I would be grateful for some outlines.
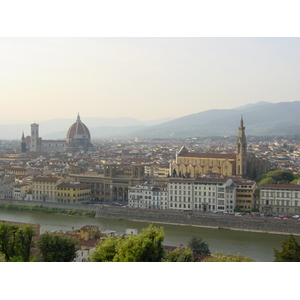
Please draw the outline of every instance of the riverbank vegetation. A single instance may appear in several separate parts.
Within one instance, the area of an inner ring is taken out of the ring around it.
[[[91,211],[80,211],[73,209],[63,209],[51,207],[44,207],[43,205],[31,206],[16,205],[10,204],[0,204],[0,208],[5,209],[13,210],[26,211],[40,212],[49,213],[61,214],[74,215],[80,216],[95,217],[95,212]]]

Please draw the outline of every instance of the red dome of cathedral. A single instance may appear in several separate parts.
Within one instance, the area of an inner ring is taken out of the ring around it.
[[[67,146],[69,150],[86,150],[94,146],[91,143],[91,138],[89,130],[85,124],[81,122],[79,113],[76,121],[69,129],[67,133],[66,142]]]
[[[85,124],[81,122],[79,114],[78,115],[77,120],[69,129],[67,133],[67,139],[78,138],[86,137],[86,138],[90,139],[90,134],[89,130]]]

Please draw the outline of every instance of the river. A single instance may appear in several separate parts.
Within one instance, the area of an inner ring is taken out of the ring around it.
[[[188,242],[193,236],[200,237],[208,244],[211,252],[221,252],[225,254],[235,254],[239,253],[250,257],[258,262],[272,262],[274,259],[274,248],[281,250],[281,243],[289,236],[285,235],[247,232],[223,229],[214,229],[188,226],[157,224],[155,225],[164,227],[165,236],[164,245],[173,246],[178,246],[182,244],[186,246]],[[97,225],[101,231],[113,229],[119,234],[125,233],[126,228],[135,228],[139,231],[143,228],[148,226],[148,223],[106,218],[95,218],[42,213],[38,212],[19,211],[0,209],[0,220],[29,223],[36,224],[40,224],[42,233],[48,230],[52,231],[59,230],[69,231],[73,229],[79,229],[85,225]],[[295,239],[300,243],[300,237],[296,235]]]

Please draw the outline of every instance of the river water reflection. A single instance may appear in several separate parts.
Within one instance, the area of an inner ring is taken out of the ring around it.
[[[173,225],[157,224],[155,225],[164,227],[165,236],[164,245],[177,246],[181,244],[186,245],[193,236],[201,237],[204,241],[208,243],[211,252],[217,251],[226,254],[235,254],[240,253],[253,259],[258,262],[272,262],[274,259],[274,248],[281,249],[281,243],[289,236],[273,234],[246,232],[222,229],[215,229],[187,226]],[[124,233],[127,228],[134,228],[140,230],[148,225],[149,223],[128,221],[124,220],[103,218],[94,218],[74,216],[67,216],[63,215],[24,211],[17,211],[0,209],[0,220],[30,223],[35,224],[40,224],[42,233],[48,230],[52,231],[57,230],[72,230],[72,227],[79,229],[85,225],[97,225],[102,232],[108,229],[115,229],[120,234]],[[295,236],[296,240],[300,243],[300,236]]]

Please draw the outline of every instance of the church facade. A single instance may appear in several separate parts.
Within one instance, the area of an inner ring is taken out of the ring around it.
[[[67,133],[65,140],[43,140],[39,135],[39,125],[35,123],[31,124],[31,131],[29,147],[28,147],[30,152],[35,152],[42,153],[55,151],[56,152],[62,152],[69,151],[73,152],[78,151],[88,151],[93,150],[93,146],[91,142],[91,136],[89,130],[85,124],[81,120],[79,114],[78,114],[76,122],[72,124]],[[21,151],[24,152],[26,151],[26,147],[24,147],[25,138],[23,133],[21,141]]]
[[[241,117],[236,148],[236,153],[202,153],[190,152],[183,146],[176,155],[176,160],[170,165],[170,172],[172,177],[190,177],[192,178],[210,175],[218,176],[231,177],[256,178],[262,174],[268,173],[270,168],[269,160],[257,158],[253,153],[247,153],[247,145],[243,120]]]

